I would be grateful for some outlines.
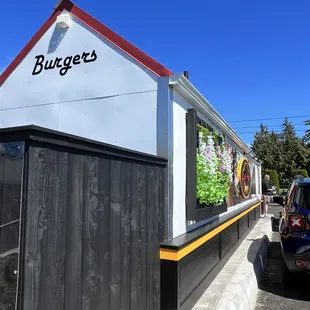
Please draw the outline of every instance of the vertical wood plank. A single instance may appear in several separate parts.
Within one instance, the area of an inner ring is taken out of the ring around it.
[[[154,186],[155,182],[155,168],[152,166],[148,166],[147,169],[147,211],[146,209],[147,217],[147,305],[146,310],[153,310],[154,306],[154,264],[155,260],[154,241],[154,223],[155,211],[154,213],[155,207],[155,194],[154,194],[156,186]]]
[[[121,251],[121,297],[120,295],[121,302],[120,309],[125,310],[129,309],[130,305],[130,256],[131,250],[130,245],[131,239],[130,229],[131,220],[130,189],[130,163],[124,161],[121,165],[121,195],[120,199],[121,205],[121,241],[120,245]]]
[[[105,224],[107,220],[104,218],[105,210],[109,205],[108,192],[109,194],[109,170],[109,160],[92,156],[85,156],[84,193],[83,241],[83,254],[82,295],[82,310],[98,310],[106,307],[103,306],[108,304],[108,294],[105,283],[108,279],[108,269],[105,270],[105,256],[107,253],[107,238]]]
[[[65,262],[65,210],[67,198],[67,168],[68,154],[64,152],[60,152],[48,149],[45,149],[46,154],[48,154],[44,180],[43,181],[44,186],[43,191],[44,200],[43,202],[46,206],[46,211],[48,215],[48,219],[45,244],[41,247],[44,251],[41,262],[42,266],[40,282],[41,288],[41,292],[40,309],[52,309],[50,308],[61,309],[64,307],[64,284]]]
[[[161,167],[159,168],[160,172],[159,176],[160,194],[160,207],[159,205],[160,210],[159,229],[159,244],[165,240],[167,240],[166,239],[168,235],[168,230],[167,228],[169,220],[168,219],[169,216],[168,211],[168,199],[167,195],[168,191],[167,187],[167,171],[165,168]],[[163,282],[161,277],[163,276],[162,270],[164,270],[166,266],[164,262],[159,261],[160,267],[160,290],[159,295],[158,297],[160,301],[164,301],[162,299],[161,293],[163,290]],[[160,306],[162,306],[161,303]]]
[[[27,309],[40,310],[40,302],[41,286],[40,280],[42,256],[42,245],[46,239],[46,235],[48,218],[46,206],[43,202],[43,182],[45,178],[45,173],[47,162],[46,155],[44,151],[30,146],[28,155],[29,157],[29,165],[27,193],[27,212],[25,224],[25,257],[24,274],[22,278],[24,279],[23,286],[24,299],[23,300],[23,309]]]
[[[111,165],[111,159],[100,159],[99,173],[100,195],[100,199],[103,203],[104,208],[103,213],[100,214],[99,220],[100,224],[101,244],[99,249],[100,253],[101,261],[100,259],[103,280],[102,295],[103,299],[100,304],[102,307],[99,309],[109,309],[110,269],[109,271],[110,257],[110,236],[111,232],[110,227],[110,203]]]
[[[83,208],[84,166],[84,155],[70,154],[68,160],[68,198],[66,214],[66,259],[65,282],[65,309],[70,309],[81,310],[81,299],[82,281],[81,277],[82,263],[82,230]]]
[[[120,250],[121,236],[121,202],[120,196],[122,184],[121,183],[121,161],[111,160],[110,182],[110,265],[110,288],[109,309],[120,309],[120,297],[121,291],[120,282],[121,272],[120,268],[121,264],[121,254]]]
[[[154,176],[153,191],[152,200],[154,201],[153,220],[153,238],[152,243],[154,254],[153,252],[154,266],[154,281],[153,298],[154,302],[153,309],[156,310],[160,310],[160,265],[159,249],[160,241],[160,202],[160,172],[158,167],[154,167]]]
[[[140,239],[139,235],[140,216],[141,190],[141,180],[140,173],[139,169],[140,165],[132,162],[131,167],[131,178],[130,182],[131,188],[130,190],[131,194],[131,259],[131,274],[130,281],[131,279],[130,288],[130,298],[131,302],[130,305],[130,309],[135,309],[139,310],[138,305],[140,290],[140,281],[141,277],[140,270],[141,259],[140,254]]]
[[[98,186],[99,162],[97,157],[93,156],[85,156],[84,169],[84,188],[83,223],[83,236],[82,273],[82,309],[88,310],[91,309],[92,303],[92,298],[96,290],[96,285],[98,278],[96,271],[97,267],[96,253],[94,251],[92,243],[93,242],[92,238],[95,233],[96,225],[93,217],[98,207],[98,198],[99,190]]]
[[[29,169],[27,197],[27,215],[25,231],[26,235],[24,282],[24,309],[42,310],[53,309],[62,309],[64,306],[64,283],[65,261],[65,211],[67,188],[67,161],[68,157],[67,153],[61,153],[48,149],[43,149],[35,147],[30,147],[29,152]]]
[[[147,279],[149,275],[148,273],[147,256],[147,170],[146,165],[141,165],[139,168],[140,190],[139,201],[140,205],[139,214],[140,219],[139,232],[139,237],[140,259],[139,271],[140,273],[140,290],[138,310],[147,309]]]

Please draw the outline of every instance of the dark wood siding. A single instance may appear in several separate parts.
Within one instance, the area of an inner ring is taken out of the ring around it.
[[[255,220],[255,210],[253,210],[249,212],[249,226],[251,226]]]
[[[239,223],[239,238],[243,236],[243,235],[247,230],[249,226],[249,223],[248,214],[240,219],[238,225]]]
[[[180,265],[180,304],[183,304],[184,302],[191,294],[206,276],[217,264],[220,260],[220,237],[221,236],[217,235],[207,242],[196,251],[190,256],[189,255],[190,261],[186,259],[181,260]]]
[[[166,206],[165,173],[165,164],[161,165],[93,153],[88,153],[67,148],[29,141],[26,204],[24,213],[26,217],[23,237],[25,241],[25,264],[23,270],[23,310],[45,310],[64,309],[69,310],[124,309],[147,310],[160,309],[160,272],[159,245],[165,238],[165,210]]]
[[[260,217],[253,221],[254,214],[258,213],[261,206],[257,206],[246,214],[239,218],[240,213],[253,206],[244,206],[245,210],[234,211],[218,219],[214,224],[210,223],[197,229],[175,238],[161,243],[161,249],[180,252],[190,245],[195,247],[194,242],[210,233],[212,236],[209,240],[200,245],[183,257],[178,260],[166,258],[161,260],[161,300],[162,310],[191,310],[203,293],[216,277],[218,273],[241,243]],[[217,234],[213,235],[212,231],[221,225],[234,218],[236,218],[236,220]]]
[[[229,251],[236,243],[238,240],[238,222],[235,222],[227,228],[221,232],[221,257],[224,257]]]

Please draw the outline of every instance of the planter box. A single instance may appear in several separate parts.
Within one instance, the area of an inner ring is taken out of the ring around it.
[[[225,212],[227,211],[227,205],[226,201],[220,205],[210,205],[200,204],[198,198],[197,200],[196,220],[196,221],[200,221],[208,219]]]

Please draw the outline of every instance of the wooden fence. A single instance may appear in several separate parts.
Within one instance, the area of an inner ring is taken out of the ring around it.
[[[159,246],[166,236],[166,160],[66,135],[35,127],[27,127],[0,131],[0,141],[25,141],[25,152],[23,186],[22,221],[20,252],[21,263],[19,269],[19,297],[18,308],[26,310],[47,310],[64,309],[68,310],[125,309],[160,309],[160,269]]]

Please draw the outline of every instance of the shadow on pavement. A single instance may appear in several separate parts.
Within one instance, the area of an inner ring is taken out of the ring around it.
[[[263,237],[263,242],[268,242],[269,244],[268,253],[262,253],[258,255],[261,261],[260,262],[251,257],[250,252],[256,252],[251,250],[251,246],[249,250],[248,259],[253,265],[257,280],[259,289],[263,292],[268,293],[269,298],[274,295],[285,298],[287,298],[298,301],[310,301],[310,275],[305,275],[299,278],[291,287],[287,287],[283,284],[282,271],[285,265],[284,260],[282,256],[279,233],[279,218],[271,218],[272,231],[273,231],[271,240],[266,236]],[[274,300],[270,299],[270,303],[282,302],[282,299],[276,299]],[[253,240],[252,247],[256,247],[260,240]],[[271,309],[276,309],[270,305]],[[266,257],[265,261],[263,260],[264,256]]]
[[[258,284],[263,280],[264,270],[266,266],[272,250],[270,246],[271,240],[266,236],[268,235],[264,235],[262,238],[256,239],[246,239],[253,242],[252,243],[248,251],[247,258],[250,263],[252,263]],[[271,220],[272,231],[274,232],[278,232],[279,224],[279,219],[273,218],[275,217],[271,217],[270,222]],[[261,220],[268,220],[268,218],[265,218]]]
[[[266,263],[264,270],[262,279],[258,283],[260,291],[270,292],[269,293],[287,298],[293,299],[297,300],[310,301],[310,296],[309,292],[310,284],[309,286],[310,277],[305,275],[295,282],[293,286],[289,288],[284,286],[282,278],[282,271],[284,267],[284,262],[281,251],[281,246],[279,241],[271,241],[270,245],[269,258]]]

